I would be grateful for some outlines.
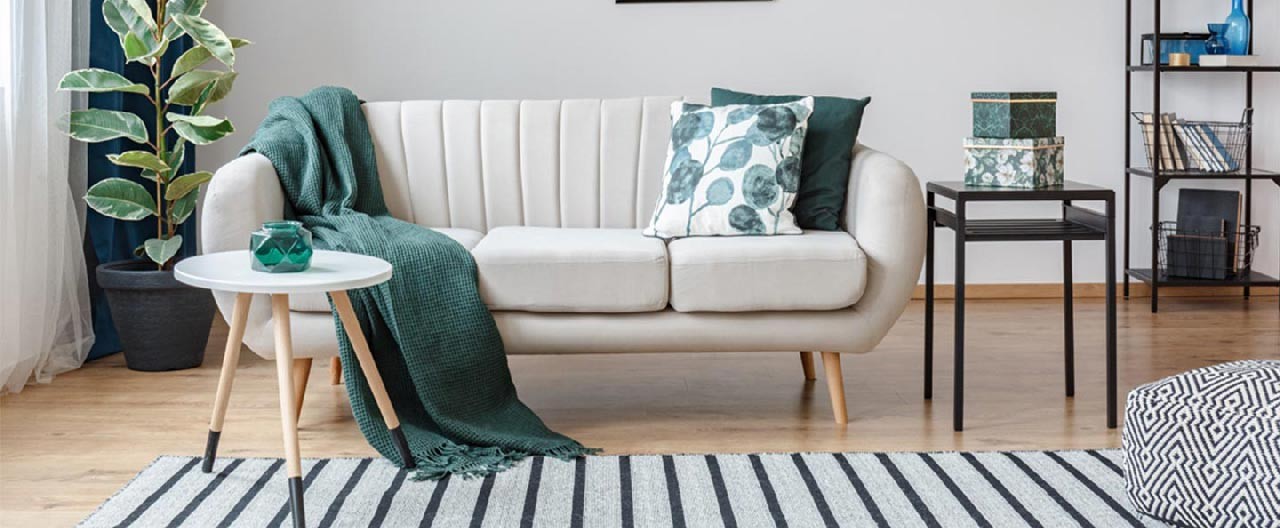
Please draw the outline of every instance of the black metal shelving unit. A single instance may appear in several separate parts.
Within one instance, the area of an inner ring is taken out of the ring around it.
[[[1245,166],[1242,170],[1226,173],[1161,170],[1158,163],[1148,168],[1133,166],[1133,74],[1138,73],[1151,73],[1153,91],[1152,114],[1160,115],[1162,74],[1182,74],[1243,73],[1245,77],[1245,108],[1252,108],[1254,96],[1254,74],[1259,73],[1280,73],[1280,66],[1199,67],[1195,66],[1173,67],[1159,64],[1162,0],[1153,0],[1153,65],[1135,65],[1133,61],[1134,34],[1133,29],[1134,0],[1126,0],[1126,65],[1125,150],[1126,166],[1124,188],[1124,266],[1126,270],[1123,287],[1124,297],[1129,298],[1131,278],[1150,285],[1151,311],[1158,312],[1160,286],[1196,287],[1209,286],[1242,287],[1244,297],[1248,299],[1251,286],[1280,286],[1280,279],[1246,268],[1238,277],[1227,280],[1188,279],[1158,275],[1158,237],[1152,232],[1150,242],[1152,268],[1136,269],[1131,267],[1131,224],[1132,180],[1134,176],[1151,179],[1151,226],[1160,225],[1160,190],[1171,181],[1178,179],[1213,180],[1239,180],[1244,182],[1244,225],[1252,225],[1253,185],[1254,180],[1270,180],[1280,187],[1280,173],[1253,168],[1253,142],[1252,113],[1245,114],[1249,129],[1246,136]],[[1152,151],[1159,152],[1161,123],[1155,119]],[[1255,21],[1253,0],[1247,2],[1248,15]],[[1140,57],[1142,44],[1139,40],[1137,47]],[[1253,53],[1252,40],[1248,52]]]

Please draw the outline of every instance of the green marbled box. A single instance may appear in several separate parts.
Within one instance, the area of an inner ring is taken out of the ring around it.
[[[1042,188],[1062,185],[1064,181],[1064,139],[1060,137],[1020,139],[969,138],[965,140],[966,185],[997,187]]]
[[[1057,94],[1053,92],[976,92],[972,94],[973,110],[973,136],[980,138],[1043,138],[1056,136],[1056,106]]]

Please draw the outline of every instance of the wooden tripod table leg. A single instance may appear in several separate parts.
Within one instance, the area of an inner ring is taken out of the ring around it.
[[[230,323],[230,329],[227,339],[221,371],[217,388],[202,466],[202,471],[208,473],[212,471],[215,460],[222,427],[237,367],[249,309],[253,294],[237,293]]]
[[[405,467],[413,469],[416,465],[398,419],[364,335],[346,291],[332,291],[330,295],[336,310],[352,345],[353,350],[389,432]]]
[[[288,295],[274,293],[271,297],[274,328],[275,348],[283,441],[286,461],[286,473],[288,477],[291,509],[294,527],[305,527],[305,521],[302,479],[292,371],[293,359]]]

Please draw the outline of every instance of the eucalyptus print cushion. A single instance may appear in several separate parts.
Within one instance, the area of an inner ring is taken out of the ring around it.
[[[662,189],[645,235],[666,239],[696,236],[724,236],[801,234],[791,210],[800,186],[802,150],[814,101],[810,96],[783,104],[710,106],[676,102],[671,107],[673,125]]]
[[[801,229],[837,231],[842,229],[843,210],[846,202],[853,152],[866,108],[872,98],[852,99],[836,97],[816,96],[813,113],[809,120],[805,142],[800,191],[793,212]],[[758,95],[713,87],[711,94],[711,106],[739,104],[776,104],[797,100],[804,96],[784,95]]]

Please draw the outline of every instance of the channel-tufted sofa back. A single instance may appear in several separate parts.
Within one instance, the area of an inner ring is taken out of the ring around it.
[[[671,126],[669,105],[680,97],[648,97],[621,99],[493,101],[419,101],[366,103],[365,109],[376,150],[379,174],[389,210],[398,218],[429,227],[455,227],[483,231],[509,225],[564,227],[636,228],[647,225],[660,189]]]

